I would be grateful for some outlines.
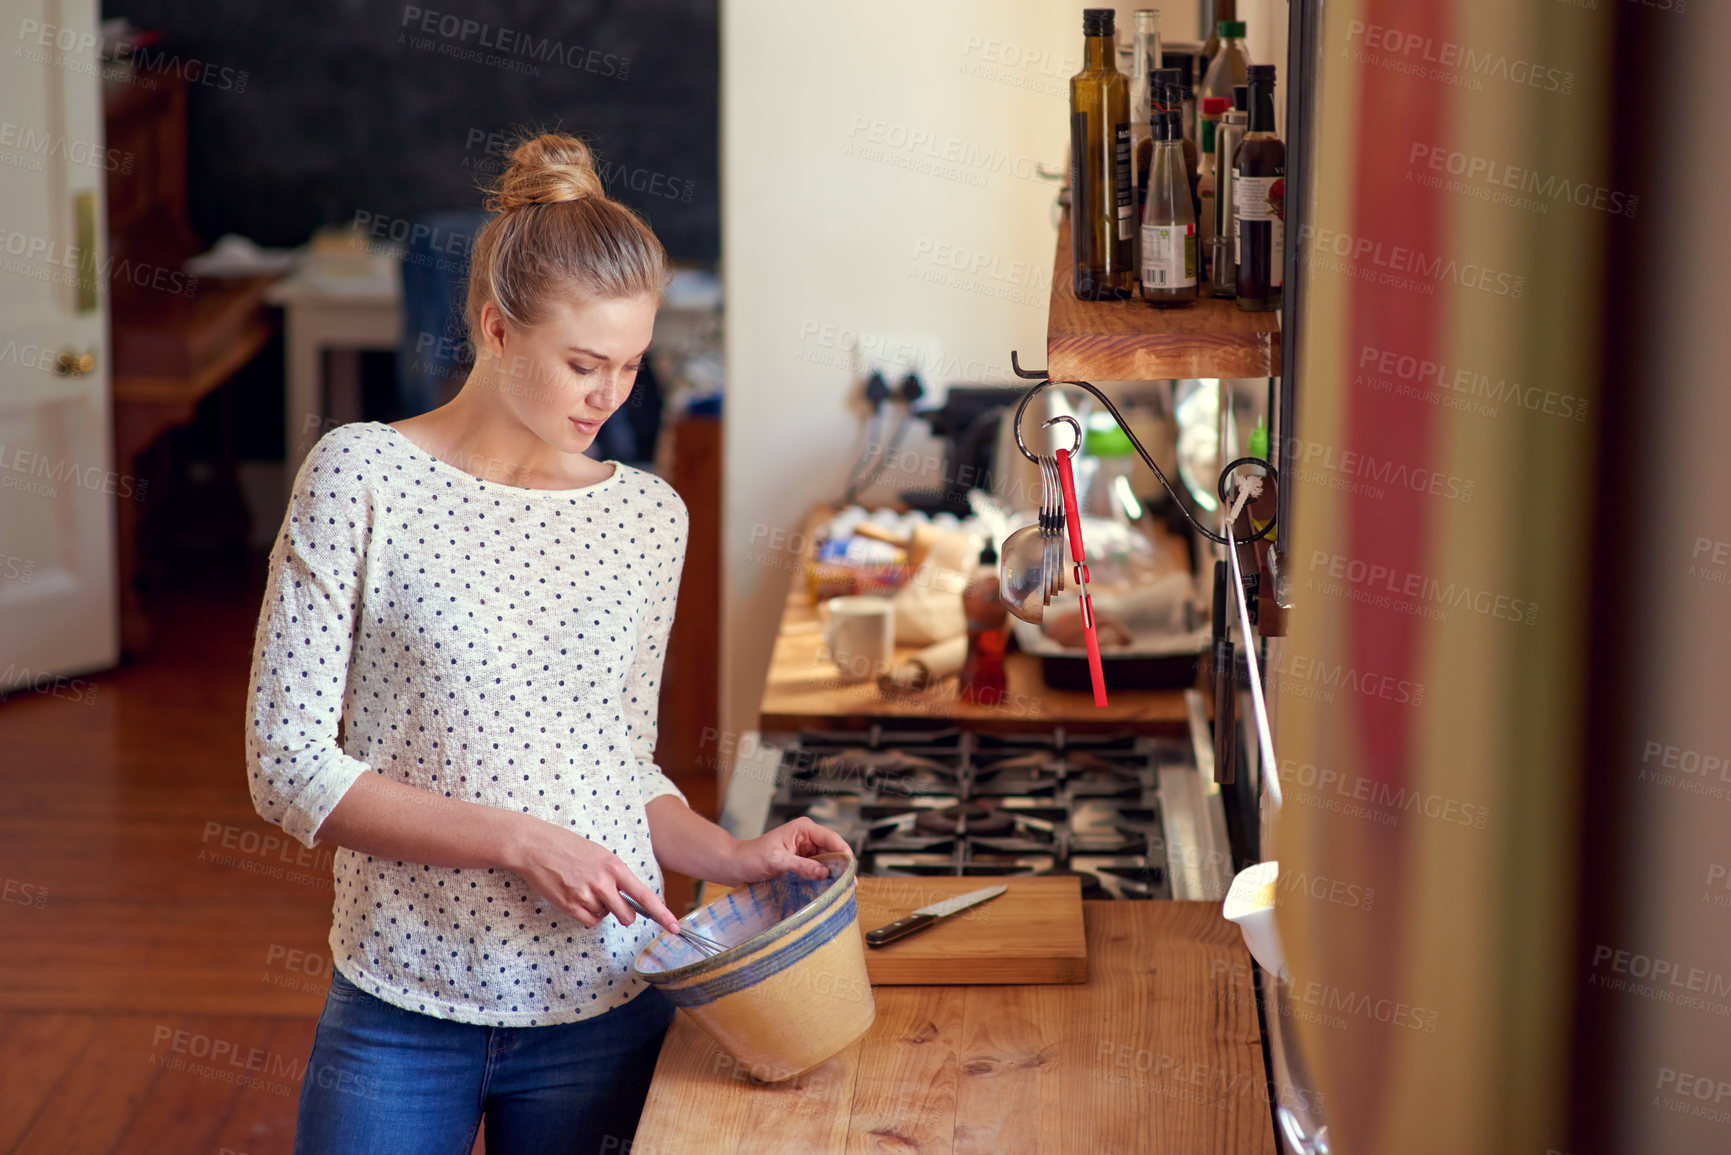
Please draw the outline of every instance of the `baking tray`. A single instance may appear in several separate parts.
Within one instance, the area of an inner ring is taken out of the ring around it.
[[[1208,628],[1187,633],[1139,637],[1127,648],[1102,649],[1101,660],[1106,686],[1110,689],[1158,690],[1187,688],[1196,685],[1200,660],[1212,641]],[[1012,626],[1019,648],[1040,658],[1043,680],[1053,689],[1092,691],[1086,650],[1065,648],[1052,641],[1039,627],[1012,617]]]

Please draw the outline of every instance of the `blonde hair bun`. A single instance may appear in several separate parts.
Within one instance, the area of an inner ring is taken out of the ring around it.
[[[500,177],[487,202],[487,208],[496,212],[506,212],[530,205],[570,202],[592,197],[606,199],[605,187],[596,170],[591,150],[575,137],[560,133],[543,133],[522,141],[511,151],[509,167]]]
[[[505,321],[516,326],[531,326],[544,316],[549,301],[561,297],[620,299],[643,295],[659,298],[667,283],[666,252],[647,224],[627,206],[607,196],[589,147],[572,135],[548,132],[524,137],[511,152],[509,166],[492,187],[485,206],[494,214],[477,234],[472,248],[465,315],[472,335],[481,333],[482,309],[493,303]],[[523,212],[529,206],[547,206]]]

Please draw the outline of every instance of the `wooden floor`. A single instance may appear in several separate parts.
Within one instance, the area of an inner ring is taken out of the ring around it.
[[[253,627],[260,602],[262,565],[245,573],[178,588],[149,601],[157,641],[150,657],[55,694],[25,692],[0,701],[0,1058],[0,1152],[116,1152],[263,1155],[290,1151],[299,1084],[328,980],[331,877],[329,854],[308,852],[255,815],[245,785],[242,726]],[[668,897],[677,904],[689,899],[684,880]],[[251,1085],[240,1085],[255,1049]]]

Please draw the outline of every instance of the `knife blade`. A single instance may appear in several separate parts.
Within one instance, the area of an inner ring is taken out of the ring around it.
[[[900,919],[866,933],[864,937],[869,947],[877,948],[922,930],[943,919],[999,896],[1007,890],[1007,885],[999,884],[958,896],[920,908]]]

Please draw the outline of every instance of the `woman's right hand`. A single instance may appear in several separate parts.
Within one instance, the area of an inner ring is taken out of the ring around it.
[[[589,928],[597,926],[609,913],[625,925],[631,925],[637,916],[620,893],[629,894],[668,932],[678,934],[678,921],[652,889],[636,877],[627,865],[605,846],[538,818],[524,814],[514,828],[504,855],[504,864],[522,876],[538,894]]]

